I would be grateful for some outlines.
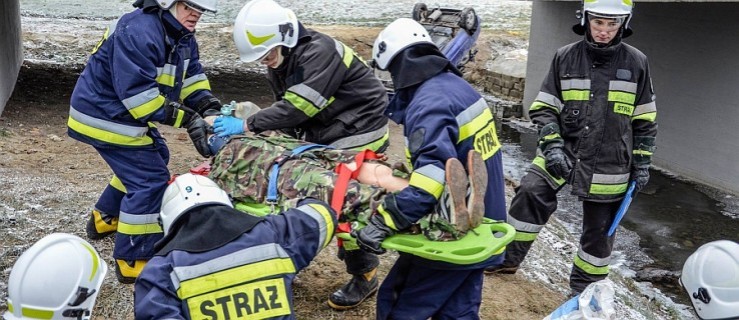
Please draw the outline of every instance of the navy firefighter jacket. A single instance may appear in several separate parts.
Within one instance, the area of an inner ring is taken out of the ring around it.
[[[236,232],[235,220],[243,221],[247,218],[245,213],[223,206],[220,212],[200,212],[183,222],[170,241],[178,243],[172,246],[168,244],[148,262],[135,284],[135,319],[294,319],[292,282],[298,272],[309,265],[315,256],[331,242],[336,226],[336,215],[325,203],[313,200],[304,200],[299,205],[280,214],[267,216],[246,231]],[[212,246],[203,243],[214,242],[213,238],[223,238],[224,233],[234,234],[235,238],[225,243]]]
[[[489,182],[485,198],[485,216],[497,220],[506,221],[504,181],[501,152],[492,111],[482,97],[465,80],[451,72],[442,72],[416,87],[401,90],[395,94],[386,111],[386,115],[395,122],[403,125],[407,148],[406,154],[413,169],[408,187],[387,198],[378,209],[378,213],[382,214],[389,226],[396,229],[417,221],[425,215],[434,211],[441,195],[445,184],[445,163],[448,158],[457,158],[466,165],[468,151],[473,149],[479,152],[486,163]]]
[[[198,47],[193,33],[180,24],[168,11],[156,10],[148,13],[138,9],[122,16],[111,24],[93,50],[88,62],[80,76],[72,94],[68,130],[70,137],[95,146],[115,145],[129,147],[151,146],[152,140],[148,133],[151,121],[164,121],[163,106],[169,101],[180,101],[189,107],[210,93],[210,86],[199,61]]]

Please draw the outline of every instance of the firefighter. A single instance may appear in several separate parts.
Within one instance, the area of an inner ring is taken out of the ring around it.
[[[195,28],[203,13],[216,11],[216,0],[140,0],[133,4],[138,9],[124,15],[110,26],[94,49],[72,93],[68,129],[69,136],[93,147],[107,163],[114,175],[92,210],[86,229],[89,239],[99,239],[115,234],[114,254],[116,278],[123,283],[133,283],[146,262],[154,253],[153,244],[162,237],[162,229],[156,224],[162,194],[170,177],[167,167],[169,152],[164,139],[156,128],[154,122],[177,127],[185,127],[197,150],[204,156],[211,156],[207,144],[207,125],[200,116],[214,110],[219,110],[222,104],[211,94],[209,82],[199,61],[198,45],[194,37]]]
[[[213,129],[221,136],[227,136],[247,131],[258,133],[268,130],[282,130],[299,139],[343,149],[383,151],[388,146],[389,136],[387,118],[382,114],[387,104],[386,90],[367,65],[351,48],[329,36],[304,27],[292,10],[283,7],[271,0],[252,0],[243,7],[236,18],[234,28],[234,41],[243,62],[259,61],[267,67],[268,79],[277,102],[246,119],[227,117],[217,118]],[[352,275],[351,280],[329,297],[328,304],[335,309],[343,310],[355,307],[377,290],[376,268],[379,264],[377,257],[340,242],[339,256],[346,264],[348,273]]]
[[[614,236],[609,237],[607,233],[630,181],[635,181],[637,191],[647,185],[657,129],[655,100],[647,58],[642,52],[622,41],[633,32],[629,26],[632,16],[632,2],[620,0],[584,1],[582,10],[578,12],[580,20],[573,28],[576,33],[584,35],[584,39],[560,48],[557,52],[539,93],[529,110],[529,116],[539,129],[538,153],[521,183],[512,201],[508,221],[517,231],[514,241],[508,245],[504,263],[487,269],[486,273],[514,273],[524,259],[533,242],[557,207],[556,195],[566,183],[571,185],[572,193],[583,202],[583,225],[579,249],[575,257],[570,277],[570,285],[573,295],[581,292],[589,284],[607,277]]]
[[[386,111],[389,118],[402,125],[407,144],[407,152],[412,169],[408,187],[387,195],[366,227],[354,233],[361,249],[383,254],[381,243],[383,239],[407,228],[448,200],[442,191],[447,184],[454,183],[444,165],[450,159],[458,159],[465,164],[470,150],[476,150],[481,156],[488,176],[486,192],[480,193],[482,199],[467,199],[470,204],[484,202],[485,217],[505,221],[505,203],[501,153],[492,112],[484,99],[462,78],[460,73],[439,50],[424,27],[412,19],[401,18],[388,25],[375,40],[372,52],[373,63],[380,69],[389,71],[392,76],[395,93]],[[477,319],[479,311],[484,268],[500,262],[502,255],[495,255],[485,261],[471,265],[458,265],[426,259],[401,252],[399,257],[383,282],[378,292],[376,312],[378,319]]]
[[[292,282],[297,272],[306,267],[319,252],[329,244],[334,234],[336,222],[335,212],[324,202],[304,198],[296,208],[262,218],[246,214],[234,209],[228,195],[207,177],[188,173],[177,177],[164,193],[160,216],[165,236],[157,245],[158,253],[149,261],[134,286],[135,319],[293,319]]]
[[[3,320],[38,319],[91,319],[96,300],[108,269],[107,264],[89,243],[75,235],[63,233],[54,233],[44,237],[35,243],[20,256],[13,266],[7,284],[7,311],[2,315]]]

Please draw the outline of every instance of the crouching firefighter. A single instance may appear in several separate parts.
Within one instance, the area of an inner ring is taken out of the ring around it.
[[[234,209],[227,193],[207,177],[188,173],[177,177],[165,191],[160,216],[164,237],[156,246],[158,251],[145,267],[135,284],[135,318],[140,319],[292,319],[292,282],[296,274],[308,265],[317,254],[331,242],[336,224],[336,215],[327,203],[308,198],[299,202],[297,207],[275,215],[256,217]]]
[[[162,229],[156,224],[162,194],[170,177],[167,166],[170,155],[164,139],[155,127],[154,122],[176,127],[185,127],[200,155],[211,156],[207,144],[207,126],[201,116],[221,107],[220,102],[211,94],[209,82],[199,61],[198,45],[194,37],[195,27],[203,12],[216,12],[215,0],[160,0],[139,0],[133,5],[139,9],[122,16],[109,27],[95,48],[72,93],[68,124],[68,136],[94,147],[115,174],[93,209],[87,225],[87,238],[98,239],[115,234],[114,252],[116,277],[123,283],[133,283],[145,263],[154,253],[153,245],[162,238]]]

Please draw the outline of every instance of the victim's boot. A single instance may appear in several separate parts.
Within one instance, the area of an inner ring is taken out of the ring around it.
[[[456,158],[451,158],[446,161],[445,175],[446,175],[445,191],[442,197],[442,209],[449,211],[445,214],[449,221],[459,233],[460,236],[465,234],[470,228],[470,217],[466,200],[469,181],[468,176],[461,162]]]
[[[488,182],[487,168],[485,163],[480,154],[474,150],[470,150],[467,159],[467,164],[470,186],[470,193],[467,202],[468,210],[470,218],[470,229],[474,229],[480,225],[485,214],[485,195],[487,190]]]
[[[366,299],[376,292],[378,288],[377,269],[376,267],[368,272],[361,275],[353,275],[352,279],[339,290],[331,294],[328,301],[328,305],[335,310],[347,310],[355,307],[362,303]]]

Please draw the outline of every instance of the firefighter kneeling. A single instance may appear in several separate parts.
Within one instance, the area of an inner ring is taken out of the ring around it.
[[[336,215],[325,202],[309,199],[302,200],[296,208],[262,218],[248,215],[234,209],[228,195],[211,180],[204,176],[185,174],[176,178],[165,190],[160,216],[165,238],[156,244],[157,252],[144,269],[135,284],[135,315],[136,319],[189,318],[205,319],[254,318],[289,318],[292,313],[292,282],[296,274],[307,265],[333,238],[336,222]]]

